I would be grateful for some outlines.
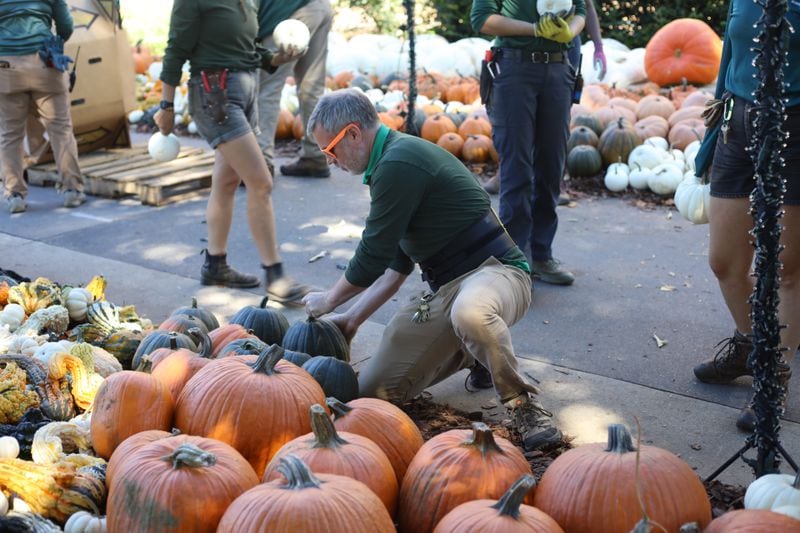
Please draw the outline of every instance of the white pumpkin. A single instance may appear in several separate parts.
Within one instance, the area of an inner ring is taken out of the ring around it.
[[[17,459],[20,450],[18,441],[14,437],[8,436],[0,437],[0,459]]]
[[[648,189],[649,185],[649,180],[654,176],[651,168],[642,166],[635,162],[631,167],[629,175],[629,183],[634,189],[643,190]]]
[[[20,354],[32,357],[39,346],[39,342],[36,337],[24,336],[15,336],[8,345],[8,353],[13,354]]]
[[[148,152],[152,158],[160,162],[167,162],[175,159],[180,151],[180,143],[177,137],[171,133],[165,136],[159,132],[155,132],[148,141]]]
[[[800,472],[795,476],[784,474],[770,474],[764,475],[752,482],[747,488],[744,499],[744,509],[764,509],[771,510],[785,506],[800,506]]]
[[[94,515],[87,511],[79,511],[70,516],[64,527],[64,533],[107,533],[106,517]]]
[[[144,115],[144,110],[143,112],[140,108],[135,110],[131,111],[128,116],[128,120],[130,124],[136,124],[142,119]]]
[[[604,178],[604,184],[610,191],[617,192],[623,191],[627,188],[629,181],[628,177],[629,173],[628,165],[624,163],[612,163],[608,168]]]
[[[645,168],[651,169],[661,164],[664,159],[667,155],[666,151],[650,144],[644,144],[634,147],[628,158],[628,164],[631,168],[635,165]]]
[[[688,145],[684,149],[684,153],[687,164],[688,165],[691,160],[692,169],[694,169],[694,160],[702,143],[698,140],[694,140]]]
[[[45,342],[37,348],[33,354],[33,358],[38,360],[46,364],[49,364],[50,360],[55,353],[68,353],[70,349],[74,344],[72,341],[65,340],[54,342]]]
[[[800,521],[800,505],[786,505],[771,509],[771,511],[777,513],[786,515],[796,519]]]
[[[28,503],[24,501],[24,500],[17,496],[12,496],[11,502],[11,506],[12,510],[21,513],[32,513],[34,512]]]
[[[299,20],[295,19],[285,19],[276,26],[273,32],[273,38],[275,43],[279,49],[286,49],[305,50],[308,46],[310,39],[310,33],[306,24]]]
[[[4,516],[7,514],[9,507],[9,503],[7,498],[1,491],[0,493],[0,517]]]
[[[650,145],[655,147],[660,148],[665,151],[669,149],[669,144],[666,138],[658,136],[651,136],[646,139],[643,144]]]
[[[704,184],[699,178],[692,176],[680,182],[675,192],[674,201],[676,207],[681,215],[687,220],[695,224],[704,224],[709,222],[708,216],[710,201],[710,188],[708,184]]]
[[[652,169],[653,174],[648,181],[649,188],[654,192],[661,195],[672,195],[676,191],[677,187],[683,179],[683,171],[679,169],[673,164],[665,164],[663,163]]]
[[[192,135],[196,135],[198,132],[197,123],[193,120],[188,124],[187,129],[188,133]]]
[[[91,292],[84,288],[80,287],[76,287],[71,289],[67,295],[65,305],[68,311],[70,319],[74,322],[83,322],[86,318],[87,310],[89,305],[94,302],[94,297]]]
[[[13,332],[20,327],[21,323],[25,320],[25,312],[23,307],[18,304],[12,303],[6,305],[0,313],[0,325],[7,325],[10,332]]]

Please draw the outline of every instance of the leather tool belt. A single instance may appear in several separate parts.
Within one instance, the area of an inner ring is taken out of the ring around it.
[[[477,268],[490,257],[500,258],[516,245],[498,219],[494,211],[490,209],[486,215],[450,240],[450,243],[427,260],[420,262],[423,281],[427,282],[434,293],[443,285]]]
[[[520,49],[510,48],[500,48],[500,54],[518,62],[527,62],[536,64],[561,63],[568,62],[568,57],[566,53],[560,52],[532,51],[528,51]]]

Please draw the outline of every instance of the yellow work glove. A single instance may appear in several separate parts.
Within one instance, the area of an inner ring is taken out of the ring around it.
[[[545,17],[544,20],[541,20],[538,25],[539,36],[551,40],[561,43],[569,43],[574,37],[574,36],[568,24],[564,19],[557,17]]]

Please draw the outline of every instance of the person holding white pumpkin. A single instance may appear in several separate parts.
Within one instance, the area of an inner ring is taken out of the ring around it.
[[[749,197],[755,186],[755,167],[748,147],[752,143],[753,95],[760,82],[754,64],[755,53],[753,49],[763,11],[760,5],[749,0],[732,0],[730,7],[715,98],[723,100],[723,117],[706,135],[696,157],[696,176],[702,176],[708,171],[710,178],[710,196],[709,217],[710,227],[709,264],[719,283],[724,299],[735,324],[734,334],[720,343],[721,347],[715,356],[694,367],[694,373],[700,381],[710,383],[728,383],[740,376],[753,374],[746,361],[753,348],[750,338],[752,331],[749,299],[754,289],[754,280],[750,273],[754,252],[750,232],[753,227]],[[786,186],[783,207],[781,243],[785,247],[779,257],[781,265],[778,312],[780,322],[787,326],[780,332],[785,361],[780,365],[781,385],[787,386],[792,372],[790,365],[800,341],[800,144],[796,140],[800,135],[800,33],[790,31],[787,64],[784,68],[786,118],[782,128],[789,138],[781,154],[785,163],[780,172]],[[756,422],[751,400],[738,417],[737,428],[752,432]],[[789,2],[786,18],[793,28],[800,28],[800,8],[796,2]]]
[[[258,106],[258,117],[260,132],[258,142],[262,153],[270,169],[274,169],[275,145],[275,136],[280,108],[281,95],[287,78],[290,74],[294,76],[299,104],[299,112],[303,120],[304,132],[300,157],[295,162],[279,167],[282,175],[326,178],[330,176],[330,170],[323,154],[305,132],[307,120],[325,89],[326,66],[329,34],[333,19],[333,12],[329,0],[262,0],[259,9],[259,40],[265,48],[274,48],[276,39],[273,32],[282,21],[289,19],[298,20],[307,26],[310,36],[305,54],[296,61],[280,65],[274,72],[261,71],[259,79]]]
[[[530,248],[531,266],[534,277],[551,284],[568,285],[574,283],[574,275],[562,267],[551,253],[558,223],[556,210],[565,163],[570,113],[576,71],[569,61],[567,52],[573,39],[584,28],[586,9],[585,0],[548,1],[531,2],[483,0],[472,0],[471,26],[481,33],[496,36],[493,48],[493,89],[487,110],[492,123],[492,137],[499,154],[500,196],[500,218],[519,247],[524,250]],[[537,5],[550,3],[546,12],[537,11]]]
[[[260,283],[258,277],[237,271],[228,265],[226,250],[232,219],[235,193],[242,180],[246,185],[248,222],[266,274],[266,291],[270,299],[284,303],[298,301],[309,289],[284,274],[278,247],[273,206],[271,201],[272,177],[260,152],[256,137],[258,131],[256,101],[259,66],[273,71],[278,65],[297,59],[304,51],[283,48],[273,52],[257,47],[258,5],[254,0],[175,0],[170,21],[169,39],[164,57],[161,78],[163,85],[161,108],[154,117],[162,134],[168,135],[174,126],[174,95],[186,60],[190,61],[189,107],[199,131],[215,151],[211,190],[206,213],[208,244],[201,272],[201,284],[243,288],[257,287]]]
[[[34,109],[49,136],[61,181],[60,188],[64,196],[63,206],[72,208],[85,202],[84,184],[78,161],[78,150],[71,120],[67,69],[72,59],[63,54],[63,44],[73,33],[73,21],[65,0],[31,0],[11,2],[0,2],[0,118],[0,174],[4,182],[4,193],[10,213],[21,213],[27,209],[26,197],[29,189],[23,177],[24,169],[23,145],[29,113]],[[55,23],[55,36],[50,30]]]

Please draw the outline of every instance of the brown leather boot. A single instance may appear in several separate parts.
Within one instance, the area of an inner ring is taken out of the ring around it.
[[[281,174],[289,176],[325,178],[330,177],[330,170],[326,160],[314,160],[306,158],[300,158],[293,163],[286,165],[281,165],[280,170]]]
[[[752,371],[747,367],[747,359],[753,347],[749,338],[736,330],[733,336],[724,340],[717,344],[719,349],[714,357],[694,367],[693,371],[698,380],[705,383],[728,383],[741,376],[752,375]]]
[[[216,255],[211,255],[205,249],[205,262],[201,269],[201,284],[223,286],[233,288],[251,288],[259,286],[260,282],[256,276],[238,272],[227,264],[226,258],[226,254]]]
[[[751,433],[754,431],[757,421],[756,415],[754,409],[754,394],[753,392],[746,406],[741,411],[736,422],[737,428],[743,431]],[[781,361],[778,366],[778,378],[780,386],[787,388],[792,372],[790,366],[785,362]],[[786,399],[786,395],[784,395],[784,406]]]

